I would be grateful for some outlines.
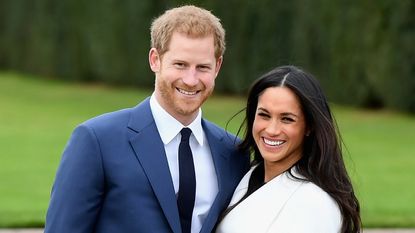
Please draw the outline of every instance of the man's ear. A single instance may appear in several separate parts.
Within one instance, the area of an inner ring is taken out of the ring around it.
[[[216,76],[217,76],[221,67],[223,60],[223,56],[221,56],[216,60],[215,75]]]
[[[153,48],[151,48],[149,52],[149,62],[151,70],[156,73],[157,72],[160,70],[160,57],[158,52],[157,49]]]

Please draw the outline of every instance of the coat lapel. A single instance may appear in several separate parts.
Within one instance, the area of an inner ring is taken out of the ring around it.
[[[236,206],[232,211],[228,213],[226,217],[219,227],[219,232],[226,232],[228,228],[232,229],[236,232],[268,232],[269,228],[279,216],[285,205],[304,182],[294,180],[285,172],[270,181],[254,192],[243,201]],[[242,198],[248,189],[249,178],[252,173],[252,168],[243,179],[236,189],[236,192],[230,204],[234,204]],[[254,213],[262,213],[259,215],[251,215]],[[236,226],[235,223],[241,223]],[[252,222],[256,222],[256,224],[252,224]]]
[[[215,168],[218,181],[218,193],[212,205],[208,215],[201,229],[201,233],[211,232],[215,225],[221,211],[225,208],[224,204],[226,204],[226,193],[233,192],[231,189],[232,185],[230,184],[231,180],[231,176],[229,173],[230,169],[229,158],[229,151],[227,151],[226,146],[223,141],[223,136],[213,130],[209,127],[209,123],[203,120],[202,125],[206,134],[210,148]]]
[[[165,216],[171,227],[174,232],[180,232],[180,221],[176,201],[173,184],[164,148],[163,142],[162,142],[150,110],[149,100],[148,98],[134,109],[128,127],[134,131],[130,138],[130,142],[141,165],[148,178],[156,197],[158,200]]]

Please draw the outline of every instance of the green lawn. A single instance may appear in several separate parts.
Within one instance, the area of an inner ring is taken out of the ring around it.
[[[391,112],[379,111],[360,111],[344,108],[336,108],[336,115],[347,149],[347,159],[349,166],[349,171],[357,190],[357,194],[361,203],[364,224],[368,227],[390,227],[394,226],[405,227],[415,227],[415,144],[415,117]]]
[[[135,105],[152,92],[148,90],[125,88],[112,88],[100,85],[68,84],[25,77],[11,73],[0,73],[0,227],[42,226],[49,199],[50,190],[62,151],[74,127],[78,124],[96,115]],[[391,112],[382,112],[365,111],[335,106],[335,113],[347,147],[346,158],[349,170],[354,182],[361,203],[364,223],[365,227],[415,227],[415,190],[412,179],[415,178],[415,148],[411,145],[415,138],[415,117]],[[244,106],[244,100],[240,98],[213,96],[204,107],[204,116],[224,127],[231,116]],[[237,116],[227,128],[235,133],[242,118]]]

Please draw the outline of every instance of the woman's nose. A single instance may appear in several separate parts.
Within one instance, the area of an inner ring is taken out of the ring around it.
[[[281,126],[279,122],[275,120],[273,120],[266,128],[266,132],[270,135],[277,135],[279,134],[281,130]]]

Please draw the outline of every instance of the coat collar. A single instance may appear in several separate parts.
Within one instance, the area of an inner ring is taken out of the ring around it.
[[[219,229],[226,230],[230,225],[237,222],[242,224],[236,226],[232,225],[232,229],[237,230],[234,232],[269,232],[270,227],[279,216],[285,205],[296,192],[304,183],[305,181],[297,180],[290,175],[289,172],[284,172],[267,183],[247,197],[243,201],[238,204],[227,214],[225,219],[220,224]],[[241,181],[236,189],[230,205],[234,205],[244,196],[248,189],[249,179],[254,168],[250,170]],[[261,213],[260,216],[253,216],[252,213]],[[245,224],[253,221],[257,224]]]
[[[179,215],[176,202],[176,198],[167,160],[164,149],[164,147],[152,116],[149,104],[149,98],[143,101],[143,102],[133,109],[131,117],[128,126],[133,132],[130,137],[130,142],[135,154],[148,178],[155,195],[159,202],[165,216],[173,232],[180,233],[181,231]]]
[[[181,233],[180,221],[174,189],[163,144],[150,109],[149,97],[140,104],[132,109],[132,114],[127,127],[131,130],[130,141],[131,145],[136,155],[148,178],[156,197],[173,232]],[[206,219],[202,227],[201,232],[211,232],[223,207],[223,203],[226,203],[225,196],[221,193],[232,193],[230,182],[231,182],[229,173],[230,169],[229,159],[230,153],[229,149],[224,142],[224,138],[226,135],[210,122],[202,119],[202,126],[207,138],[210,148],[218,180],[218,193]],[[148,152],[151,147],[151,153]]]

